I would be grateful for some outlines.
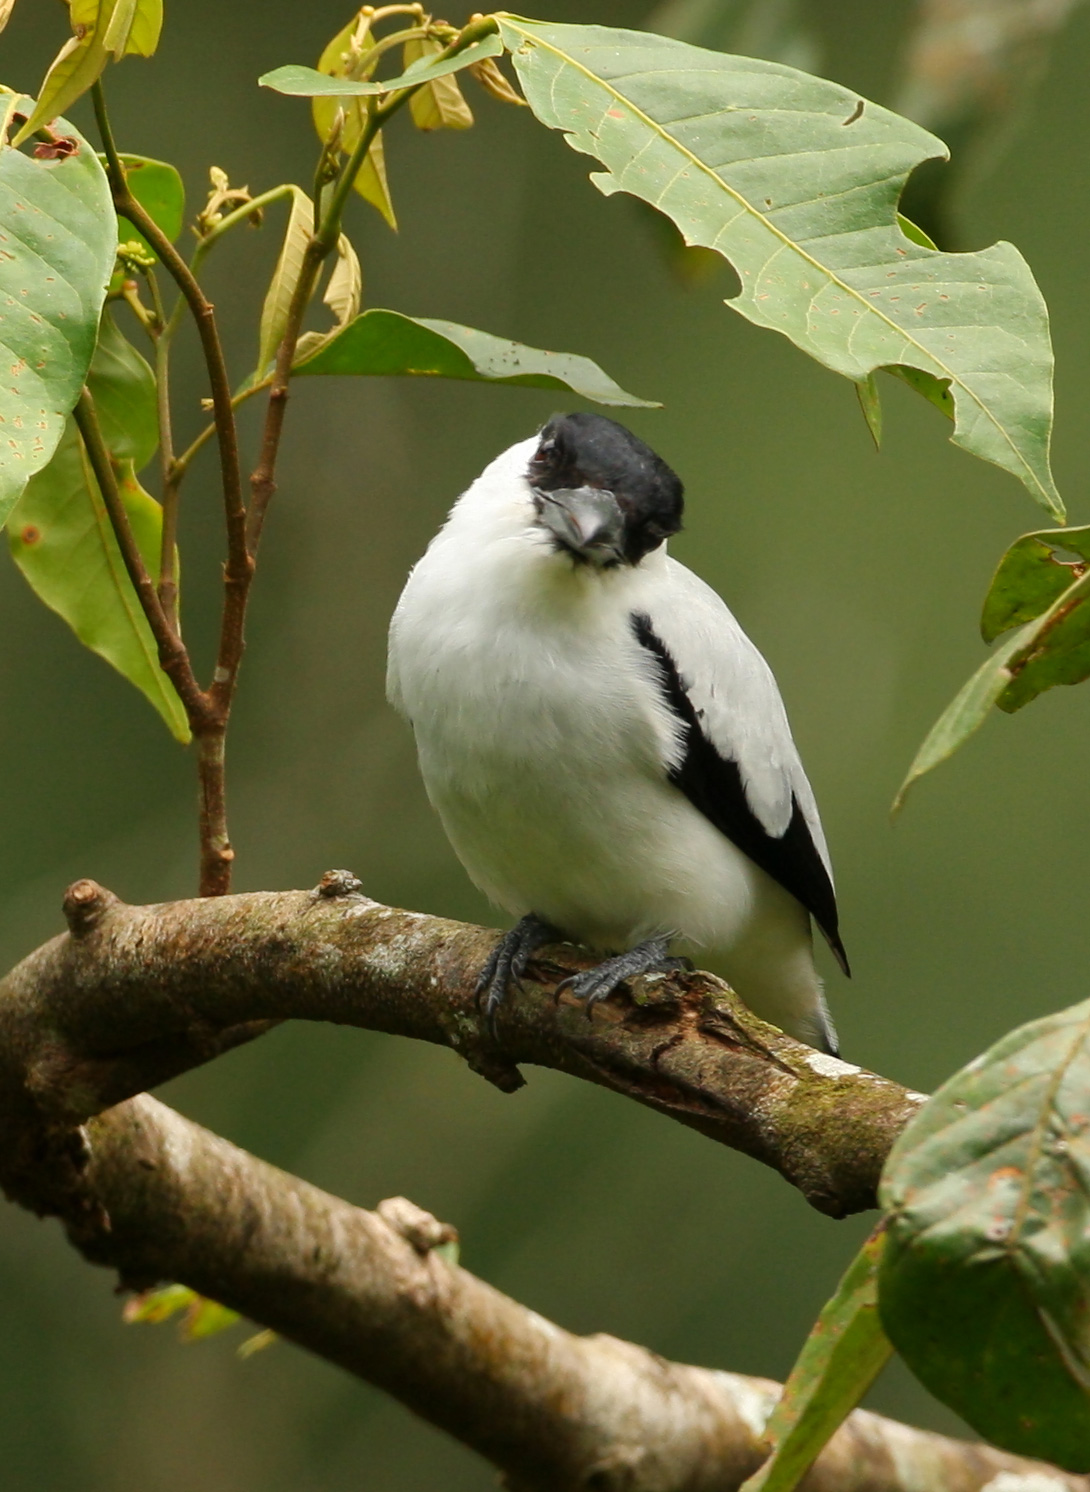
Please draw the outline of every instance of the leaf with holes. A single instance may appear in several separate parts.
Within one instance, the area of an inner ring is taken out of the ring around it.
[[[1064,511],[1049,468],[1053,362],[1045,304],[1018,250],[1005,243],[971,254],[942,254],[907,234],[898,223],[897,199],[913,166],[946,150],[930,133],[838,85],[773,63],[707,51],[643,32],[541,23],[503,14],[496,17],[527,100],[540,120],[608,169],[591,177],[603,194],[625,191],[645,200],[672,218],[687,242],[715,249],[735,265],[742,291],[727,304],[756,324],[779,331],[823,364],[859,383],[880,368],[924,376],[935,399],[948,387],[955,411],[954,442],[1015,474],[1047,510],[1061,519]]]
[[[12,514],[8,536],[13,558],[40,599],[66,621],[83,644],[109,662],[147,697],[178,741],[187,742],[190,736],[184,709],[170,681],[159,667],[156,645],[128,575],[74,420],[70,420],[53,461],[31,480]],[[129,463],[123,463],[120,490],[139,549],[153,574],[159,569],[162,518],[159,504],[140,487]]]
[[[981,618],[981,631],[986,642],[992,642],[1005,631],[1035,619],[1051,606],[1085,570],[1090,558],[1090,527],[1038,531],[1024,535],[1011,546],[1001,560],[986,597]],[[1078,558],[1060,558],[1057,551],[1064,551]]]
[[[626,393],[591,360],[578,355],[544,351],[449,322],[407,316],[388,310],[372,309],[362,313],[296,367],[296,374],[351,374],[429,376],[544,388],[567,389],[606,406],[657,407],[654,403]]]
[[[898,1139],[885,1168],[880,1197],[889,1214],[888,1239],[879,1275],[879,1302],[883,1325],[894,1345],[923,1383],[981,1434],[1005,1449],[1051,1461],[1071,1471],[1090,1472],[1090,1103],[1090,1001],[1019,1028],[944,1084]]]
[[[771,1447],[770,1457],[742,1487],[739,1492],[792,1492],[829,1440],[865,1394],[891,1355],[891,1346],[882,1329],[877,1310],[877,1272],[885,1241],[881,1226],[867,1240],[842,1279],[835,1294],[824,1307],[793,1368],[765,1429],[764,1439]]]
[[[106,177],[95,153],[67,122],[58,120],[58,130],[76,141],[76,152],[58,159],[39,160],[10,147],[0,148],[0,525],[5,521],[29,478],[51,459],[87,376],[116,249],[116,221]]]

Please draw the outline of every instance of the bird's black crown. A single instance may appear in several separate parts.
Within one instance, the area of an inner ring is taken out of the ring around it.
[[[555,416],[544,426],[527,474],[530,485],[545,492],[589,486],[612,492],[625,518],[625,559],[632,565],[682,528],[683,484],[671,468],[647,445],[621,424],[595,413],[577,412]]]

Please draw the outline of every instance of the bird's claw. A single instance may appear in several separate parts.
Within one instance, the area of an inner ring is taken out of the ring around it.
[[[530,913],[501,937],[484,965],[476,985],[476,998],[483,1006],[483,1013],[490,1032],[494,1038],[496,1034],[496,1015],[511,982],[521,989],[523,977],[534,954],[540,947],[560,939],[560,935],[555,928]]]
[[[649,973],[670,973],[692,969],[692,962],[688,958],[671,956],[668,952],[669,938],[657,938],[638,945],[627,952],[605,960],[593,968],[567,977],[556,986],[555,995],[557,1001],[565,990],[584,1002],[586,1017],[591,1020],[594,1006],[614,994],[620,986],[629,980]]]

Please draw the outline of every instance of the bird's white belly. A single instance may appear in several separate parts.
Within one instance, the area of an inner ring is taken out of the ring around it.
[[[415,726],[426,788],[458,855],[478,887],[513,916],[534,912],[574,938],[598,949],[624,949],[655,934],[677,934],[700,948],[733,944],[753,915],[766,878],[669,782],[662,767],[663,747],[656,724],[635,702],[620,710],[615,684],[608,699],[583,691],[568,698],[555,679],[547,693],[521,679],[504,681],[479,703],[490,729],[464,730],[466,696],[446,719],[440,711]]]

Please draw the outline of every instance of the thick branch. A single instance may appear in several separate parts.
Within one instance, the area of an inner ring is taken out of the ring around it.
[[[898,1084],[818,1053],[756,1019],[719,980],[705,974],[648,978],[587,1014],[570,996],[553,999],[556,982],[580,964],[574,948],[547,949],[519,993],[501,1006],[494,1040],[478,1014],[474,983],[495,936],[482,929],[382,906],[361,895],[352,876],[332,871],[315,892],[264,893],[132,908],[87,880],[69,889],[65,907],[72,931],[37,950],[0,982],[0,1126],[10,1142],[0,1161],[0,1179],[11,1193],[35,1189],[35,1137],[42,1121],[68,1128],[249,1038],[265,1023],[290,1018],[326,1020],[404,1035],[451,1047],[502,1089],[520,1086],[519,1062],[553,1067],[625,1094],[777,1169],[819,1210],[837,1216],[874,1206],[876,1183],[890,1146],[921,1100]]]
[[[82,1206],[69,1212],[69,1233],[88,1257],[118,1269],[130,1285],[177,1278],[382,1388],[492,1461],[519,1492],[733,1492],[762,1459],[759,1437],[780,1386],[763,1380],[669,1363],[647,1350],[604,1335],[577,1338],[432,1252],[452,1232],[401,1198],[382,1204],[378,1214],[363,1211],[270,1167],[143,1095],[90,1123],[85,1157],[76,1174]],[[1088,1480],[856,1412],[836,1435],[805,1482],[807,1492],[980,1492],[990,1485],[1088,1492]]]

